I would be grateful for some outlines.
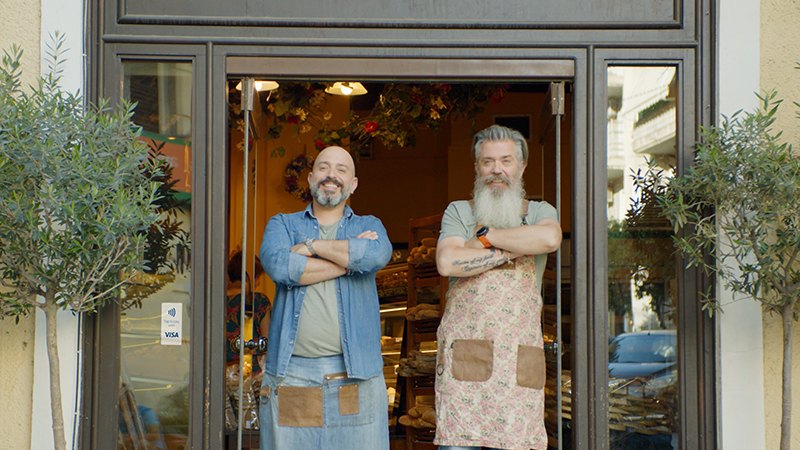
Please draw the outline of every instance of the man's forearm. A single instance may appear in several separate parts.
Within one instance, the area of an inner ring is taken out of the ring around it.
[[[486,237],[494,247],[500,249],[519,254],[530,255],[546,254],[557,250],[560,245],[561,239],[561,232],[560,227],[556,224],[552,224],[540,225],[536,224],[504,229],[491,229]]]
[[[299,284],[304,286],[313,284],[337,278],[347,273],[345,268],[325,259],[307,257],[305,269],[299,280]]]
[[[439,254],[437,254],[437,269],[441,275],[445,276],[462,277],[467,277],[477,275],[512,260],[516,255],[506,251],[494,248],[486,249],[479,249],[464,247],[441,249]]]
[[[347,268],[349,261],[349,242],[346,240],[314,240],[312,246],[318,258],[328,261],[342,268]]]

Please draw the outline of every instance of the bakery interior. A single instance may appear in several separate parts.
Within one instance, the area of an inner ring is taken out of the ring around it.
[[[572,93],[566,83],[566,108],[560,120],[552,114],[549,102],[550,82],[505,82],[362,80],[358,81],[277,79],[263,84],[263,90],[256,91],[251,114],[242,112],[242,84],[240,79],[228,79],[228,254],[241,249],[246,221],[245,262],[252,274],[265,225],[273,214],[302,210],[308,202],[307,176],[314,157],[327,145],[341,145],[354,155],[359,186],[348,202],[357,214],[380,217],[395,249],[391,262],[375,276],[381,305],[382,349],[387,390],[392,448],[423,449],[434,448],[433,380],[436,350],[435,333],[444,303],[447,280],[436,273],[434,261],[440,216],[450,201],[470,198],[474,179],[471,143],[473,133],[495,123],[518,129],[527,137],[530,155],[524,178],[527,198],[556,204],[556,156],[560,157],[560,219],[564,236],[560,258],[560,284],[556,279],[556,254],[549,256],[543,284],[544,311],[542,321],[546,344],[553,344],[560,327],[561,389],[556,387],[558,367],[554,351],[548,351],[546,420],[551,448],[558,448],[559,435],[565,448],[569,448],[571,307],[570,270],[572,131]],[[275,287],[266,275],[253,288],[272,299]],[[257,432],[251,426],[243,448],[257,448]],[[562,434],[558,432],[557,391],[561,391]],[[558,315],[556,290],[561,287],[561,311]],[[245,338],[252,336],[252,322],[245,323]],[[560,127],[560,149],[556,148],[556,127]],[[245,359],[244,376],[253,376]],[[245,146],[248,154],[245,175]],[[250,137],[245,145],[245,129]]]

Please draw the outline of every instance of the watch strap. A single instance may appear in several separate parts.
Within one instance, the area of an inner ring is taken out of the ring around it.
[[[314,239],[308,239],[304,240],[304,243],[307,249],[313,258],[318,256],[313,247],[313,245]]]

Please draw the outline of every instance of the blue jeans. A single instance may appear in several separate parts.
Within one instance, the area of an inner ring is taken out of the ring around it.
[[[275,377],[264,373],[259,407],[260,423],[260,450],[363,450],[368,449],[389,450],[388,427],[388,404],[385,381],[382,374],[367,380],[347,379],[343,356],[308,358],[292,356],[285,377]]]

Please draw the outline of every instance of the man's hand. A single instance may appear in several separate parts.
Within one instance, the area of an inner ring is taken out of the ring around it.
[[[311,257],[313,256],[304,242],[296,244],[290,248],[291,252],[302,255],[302,256]],[[370,230],[367,230],[362,232],[356,236],[357,239],[361,239],[378,240],[378,232]],[[326,241],[320,240],[315,240],[315,243],[322,242]]]
[[[483,249],[485,248],[481,241],[477,238],[473,237],[468,240],[464,243],[465,248],[478,249]]]
[[[292,253],[296,253],[307,257],[312,257],[312,255],[308,249],[304,242],[303,242],[293,245],[290,250]]]
[[[367,230],[363,232],[356,236],[357,239],[362,239],[377,240],[378,236],[377,232],[371,230]]]

